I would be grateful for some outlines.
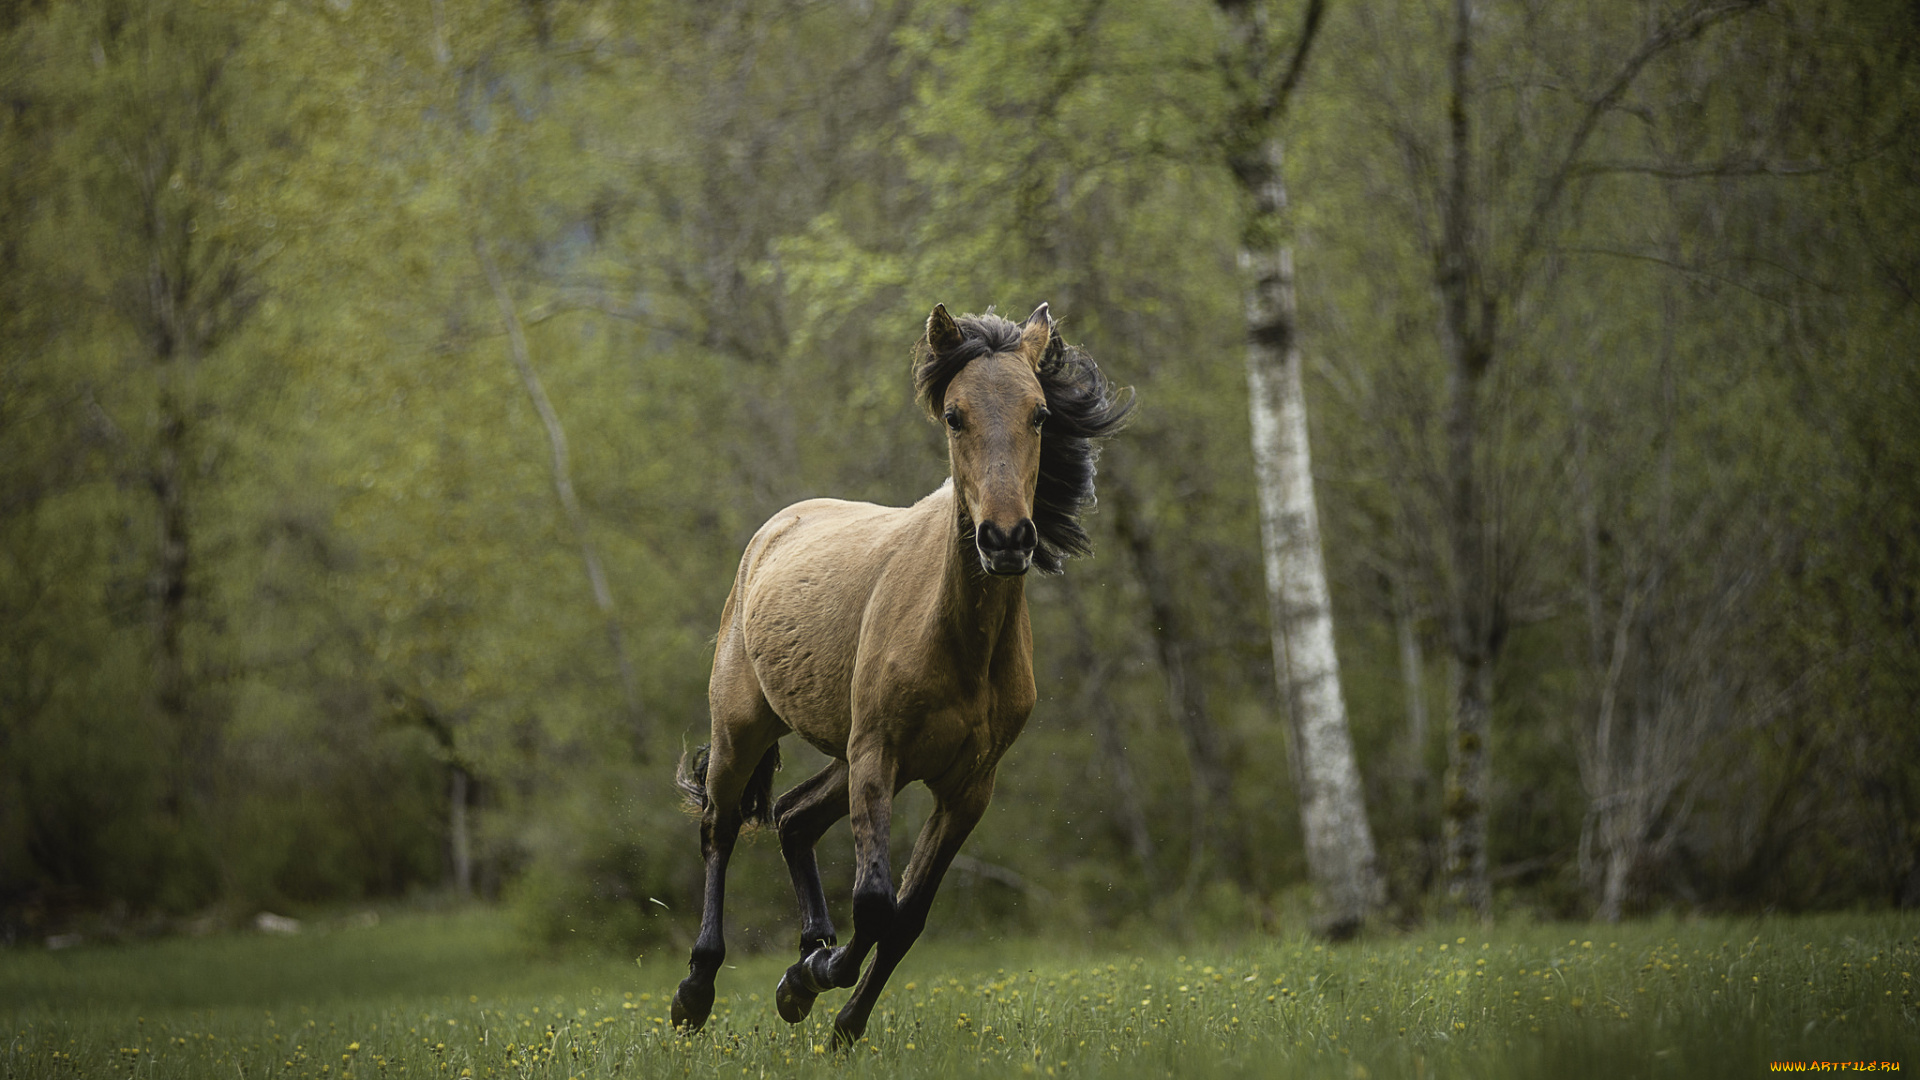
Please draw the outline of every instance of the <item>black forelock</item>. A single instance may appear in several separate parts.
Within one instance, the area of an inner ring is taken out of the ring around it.
[[[916,396],[930,416],[938,414],[947,387],[965,366],[973,360],[998,353],[1014,351],[1019,347],[1023,331],[1022,326],[989,312],[959,316],[955,321],[961,336],[960,344],[944,352],[936,351],[924,335],[916,347],[914,374]]]

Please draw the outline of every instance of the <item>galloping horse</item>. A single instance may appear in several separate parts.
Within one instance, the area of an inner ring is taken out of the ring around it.
[[[935,306],[915,355],[914,381],[921,404],[946,427],[952,479],[908,509],[816,498],[776,513],[749,541],[724,610],[710,682],[711,743],[681,760],[676,782],[700,817],[706,880],[701,928],[670,1010],[674,1027],[691,1033],[708,1019],[724,951],[722,916],[726,867],[744,821],[775,824],[803,916],[798,961],[787,970],[774,995],[781,1018],[797,1024],[824,990],[859,985],[834,1022],[838,1044],[858,1040],[885,982],[922,930],[939,881],[989,803],[998,762],[1023,728],[1036,700],[1023,576],[1030,567],[1057,574],[1065,558],[1091,550],[1077,515],[1092,503],[1097,439],[1117,432],[1132,409],[1131,394],[1118,394],[1089,357],[1059,340],[1045,303],[1020,325],[990,314],[956,318]],[[823,892],[813,847],[829,827],[851,812],[856,854],[852,941],[839,946]],[[893,796],[918,779],[937,800],[914,848],[897,900],[887,845]],[[779,740],[792,731],[834,759],[825,769],[771,800]],[[862,978],[861,965],[877,945],[877,956]]]

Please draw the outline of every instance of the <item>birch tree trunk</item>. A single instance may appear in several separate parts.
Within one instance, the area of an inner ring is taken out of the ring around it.
[[[1276,677],[1280,696],[1287,705],[1309,872],[1314,885],[1320,932],[1336,939],[1353,934],[1383,899],[1383,888],[1348,729],[1335,646],[1330,599],[1317,518],[1297,339],[1292,250],[1281,245],[1264,251],[1250,246],[1241,253],[1254,278],[1247,299],[1249,342],[1247,357],[1252,429]],[[1256,189],[1255,214],[1262,219],[1275,219],[1286,206],[1277,139],[1266,144],[1267,177]]]
[[[476,254],[487,277],[508,332],[511,357],[549,437],[554,487],[564,514],[580,548],[587,578],[618,666],[626,705],[629,732],[637,759],[647,761],[648,745],[645,715],[639,699],[636,678],[624,644],[624,637],[603,568],[589,531],[585,513],[576,496],[571,479],[570,454],[564,429],[532,365],[524,331],[515,305],[484,236],[476,233],[474,240]]]

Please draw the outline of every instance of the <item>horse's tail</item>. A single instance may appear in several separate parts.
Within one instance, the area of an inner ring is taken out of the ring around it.
[[[677,766],[674,783],[681,794],[684,807],[690,814],[702,815],[707,806],[706,780],[709,762],[710,744],[704,744],[691,752],[683,751]]]
[[[772,793],[773,775],[781,766],[781,755],[777,742],[761,758],[742,793],[739,810],[746,825],[772,824],[774,800]],[[676,770],[675,783],[689,812],[698,815],[704,814],[708,806],[706,783],[710,759],[710,744],[682,754]]]

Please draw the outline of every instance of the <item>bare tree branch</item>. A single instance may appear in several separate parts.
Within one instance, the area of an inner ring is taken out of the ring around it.
[[[1784,307],[1788,305],[1788,301],[1777,296],[1772,296],[1747,283],[1702,267],[1677,261],[1658,254],[1630,250],[1587,245],[1560,246],[1554,250],[1567,254],[1597,255],[1651,263],[1734,287],[1768,303]]]
[[[1832,167],[1823,162],[1779,162],[1750,159],[1726,159],[1721,161],[1692,163],[1624,160],[1578,162],[1571,167],[1570,176],[1637,174],[1669,179],[1682,179],[1751,176],[1794,176],[1822,174]]]
[[[530,309],[521,316],[520,322],[525,326],[534,326],[564,315],[583,312],[593,312],[624,321],[643,324],[647,322],[645,315],[635,304],[621,305],[605,293],[594,293],[579,297],[564,297],[552,300]]]
[[[1559,166],[1549,175],[1526,218],[1521,236],[1500,293],[1509,294],[1523,275],[1525,266],[1537,249],[1548,219],[1554,214],[1568,181],[1574,176],[1579,157],[1603,116],[1617,105],[1647,64],[1667,49],[1693,40],[1717,23],[1759,7],[1762,0],[1723,0],[1692,4],[1662,24],[1626,59],[1601,91],[1589,103],[1566,146]]]
[[[1235,23],[1238,48],[1237,54],[1223,54],[1221,61],[1251,72],[1253,85],[1236,108],[1235,127],[1264,139],[1273,123],[1283,116],[1304,73],[1307,60],[1325,16],[1325,0],[1310,0],[1302,16],[1301,28],[1285,65],[1274,80],[1267,80],[1267,51],[1263,33],[1265,20],[1252,10],[1254,0],[1218,0],[1218,7]]]
[[[1309,0],[1302,22],[1302,27],[1293,52],[1266,105],[1267,119],[1276,119],[1284,115],[1305,68],[1305,64],[1322,22],[1325,8],[1324,0]]]

